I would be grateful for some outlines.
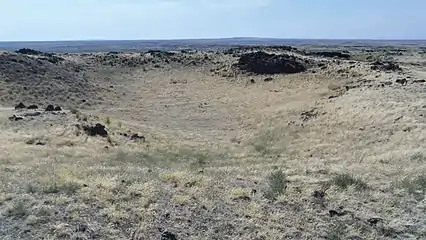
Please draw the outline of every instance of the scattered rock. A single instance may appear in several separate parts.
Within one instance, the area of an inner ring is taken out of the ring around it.
[[[271,77],[267,77],[269,78],[265,78],[264,81],[265,82],[269,82],[273,80],[273,78]]]
[[[359,236],[353,235],[355,236],[351,236],[347,239],[350,240],[363,240],[365,239]]]
[[[402,85],[407,85],[407,79],[403,78],[402,79],[398,79],[394,82],[398,83]]]
[[[382,218],[374,217],[372,218],[370,218],[367,220],[370,225],[375,225],[380,222],[384,220]]]
[[[381,61],[377,61],[373,63],[371,67],[372,70],[392,71],[398,71],[402,70],[398,64],[390,61],[383,62]]]
[[[325,191],[321,190],[316,190],[314,191],[312,196],[317,199],[322,199],[324,198],[326,194]]]
[[[250,79],[250,83],[254,84],[255,82],[255,80],[254,79]]]
[[[332,210],[334,209],[330,210],[329,209],[329,213],[330,217],[339,216],[339,217],[348,214],[348,212],[346,211],[344,211],[341,209]]]
[[[195,186],[196,182],[197,181],[188,181],[190,182],[186,182],[184,186],[190,188]]]
[[[333,99],[339,97],[338,95],[332,95],[327,98],[329,99]]]
[[[348,91],[351,89],[359,88],[360,86],[361,85],[357,85],[353,84],[355,85],[347,85],[345,86],[345,90]]]
[[[426,80],[422,79],[418,79],[420,80],[413,80],[413,83],[425,83],[426,81]]]
[[[403,118],[403,116],[398,116],[400,117],[395,118],[393,122],[395,123]]]
[[[36,145],[43,146],[47,144],[47,140],[38,138],[33,138],[35,139],[31,139],[27,141],[26,140],[26,144],[31,145]]]
[[[300,114],[302,119],[302,121],[307,121],[318,116],[319,113],[318,113],[317,109],[314,108],[314,109],[307,111],[305,111]]]
[[[276,74],[280,73],[289,74],[303,72],[307,70],[307,67],[303,64],[301,59],[296,58],[296,57],[284,54],[279,55],[273,54],[269,54],[262,51],[255,52],[242,54],[236,66],[245,71],[257,74]]]
[[[28,106],[27,109],[38,109],[38,106],[33,104],[33,105]]]
[[[105,126],[99,123],[95,123],[97,124],[91,126],[87,125],[82,127],[84,131],[85,131],[87,135],[92,136],[96,136],[98,135],[102,137],[106,137],[108,136],[108,132],[106,131]]]
[[[251,198],[248,196],[244,196],[246,195],[242,196],[241,196],[233,198],[233,201],[251,201]]]
[[[16,121],[23,120],[23,117],[15,116],[17,115],[13,115],[9,117],[9,120],[12,121]]]
[[[411,132],[413,128],[409,126],[405,127],[401,130],[404,132]]]
[[[56,106],[54,109],[54,111],[62,111],[62,108],[60,106]]]
[[[163,232],[161,236],[161,240],[177,240],[177,239],[176,235],[168,231],[164,231],[166,232]]]
[[[15,106],[15,109],[22,109],[26,108],[25,104],[24,104],[21,102]]]
[[[322,63],[318,63],[317,66],[321,68],[322,70],[323,68],[323,67],[327,68],[327,65],[326,64],[321,62]]]
[[[141,141],[145,142],[145,137],[140,135],[136,133],[134,134],[133,134],[130,136],[130,140],[143,140]]]
[[[45,109],[45,111],[54,111],[55,109],[55,107],[53,105],[49,104]]]

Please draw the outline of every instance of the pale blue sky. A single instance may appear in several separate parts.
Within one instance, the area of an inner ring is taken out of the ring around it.
[[[367,39],[426,39],[426,0],[421,0],[0,0],[0,41],[43,40],[134,39],[164,39],[242,37],[310,38]]]

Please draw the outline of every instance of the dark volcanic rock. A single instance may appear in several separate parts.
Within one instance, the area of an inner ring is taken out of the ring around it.
[[[33,104],[33,105],[28,106],[27,109],[38,109],[38,106]]]
[[[170,232],[166,231],[164,232],[163,232],[161,236],[161,240],[177,240],[177,239],[176,235]]]
[[[372,63],[371,69],[373,70],[390,71],[397,71],[401,70],[400,66],[397,63],[389,61],[385,62],[379,61],[375,61],[377,62]]]
[[[330,212],[329,213],[330,217],[341,216],[343,216],[349,213],[346,211],[341,210],[343,209],[332,209],[328,211]]]
[[[48,105],[45,109],[45,111],[54,111],[54,109],[55,109],[53,105],[49,104],[51,105]]]
[[[365,239],[359,236],[355,235],[353,236],[351,236],[347,239],[350,240],[363,240]]]
[[[60,57],[57,56],[51,53],[47,53],[31,49],[27,48],[23,48],[16,51],[14,52],[21,54],[29,55],[42,56],[38,59],[43,60],[45,60],[55,64],[65,60],[64,58]]]
[[[105,126],[99,123],[94,124],[96,125],[90,126],[89,125],[83,126],[83,130],[85,131],[87,135],[92,136],[96,136],[98,135],[102,137],[106,137],[108,136],[108,132],[106,131]]]
[[[384,220],[382,218],[374,217],[372,218],[371,218],[367,220],[370,225],[375,225],[380,222]]]
[[[394,82],[401,84],[402,85],[407,85],[407,80],[404,78],[400,79],[398,79]]]
[[[300,114],[301,116],[301,120],[303,121],[307,121],[318,116],[319,114],[319,112],[315,108],[308,111],[305,111]]]
[[[314,198],[318,199],[322,199],[324,198],[326,194],[325,195],[325,191],[321,190],[315,190],[312,195]]]
[[[26,140],[26,144],[31,145],[36,145],[43,146],[47,144],[47,140],[45,139],[31,139],[27,141]]]
[[[129,135],[130,134],[126,133],[119,132],[118,134],[125,137],[128,137]]]
[[[31,55],[43,55],[44,53],[40,51],[35,50],[27,48],[23,48],[21,49],[20,49],[16,51],[15,52],[17,53]]]
[[[62,111],[62,108],[60,106],[56,106],[54,109],[54,111]]]
[[[12,121],[16,121],[23,120],[23,118],[15,115],[13,115],[9,117],[9,120]]]
[[[26,108],[25,104],[24,104],[21,102],[15,106],[15,109],[22,109]]]
[[[332,58],[351,59],[351,55],[350,54],[334,51],[321,51],[317,52],[311,52],[307,54],[310,55],[318,56]]]
[[[283,54],[282,55],[270,54],[261,51],[257,52],[242,54],[236,66],[245,71],[250,72],[257,74],[277,74],[281,73],[288,74],[303,72],[307,70],[307,67],[302,63],[300,59],[296,58],[296,57]]]
[[[136,133],[134,135],[133,133],[130,137],[131,140],[140,140],[145,141],[145,137],[140,135]]]

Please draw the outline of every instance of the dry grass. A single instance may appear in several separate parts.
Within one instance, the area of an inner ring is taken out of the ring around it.
[[[119,79],[127,83],[114,89],[121,94],[113,95],[94,110],[71,109],[67,116],[45,115],[32,121],[10,122],[7,118],[14,110],[6,108],[0,110],[1,131],[0,150],[4,153],[0,158],[0,179],[4,184],[0,185],[0,236],[10,239],[158,239],[172,233],[179,239],[346,239],[358,237],[365,239],[421,239],[426,237],[425,188],[424,142],[426,130],[422,114],[424,104],[418,86],[352,89],[336,99],[329,99],[323,95],[333,91],[333,84],[340,81],[338,76],[322,73],[275,76],[273,82],[263,82],[260,76],[255,85],[245,85],[247,76],[232,80],[211,75],[206,69],[173,68],[147,71],[136,70],[109,76],[112,82]],[[105,123],[110,133],[110,138],[91,137],[76,134],[73,125],[83,121]],[[117,133],[129,130],[144,135],[147,142],[132,141]],[[24,142],[41,136],[48,140],[45,145],[29,145]],[[317,115],[302,119],[301,113],[315,109]],[[358,72],[379,81],[361,66]],[[397,77],[392,74],[383,74],[383,78]]]

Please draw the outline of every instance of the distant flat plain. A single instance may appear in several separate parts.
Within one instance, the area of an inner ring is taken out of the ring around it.
[[[84,52],[107,52],[111,51],[124,52],[141,52],[149,50],[173,50],[186,49],[209,50],[215,50],[237,46],[260,45],[282,45],[305,46],[346,46],[357,47],[380,46],[426,46],[426,40],[373,40],[361,39],[357,40],[333,39],[286,39],[264,38],[220,38],[216,39],[189,39],[167,40],[94,40],[72,41],[20,41],[12,42],[0,41],[0,50],[5,51],[13,51],[22,48],[29,48],[41,51],[50,52],[56,52],[60,53],[67,52],[79,53]]]

